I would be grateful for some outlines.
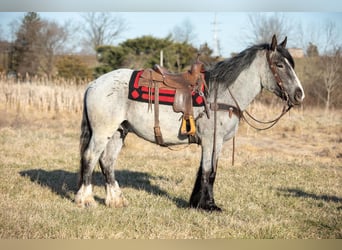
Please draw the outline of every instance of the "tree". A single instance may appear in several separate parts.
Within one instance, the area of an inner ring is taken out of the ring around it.
[[[43,21],[42,26],[40,32],[40,36],[41,56],[39,64],[41,70],[45,73],[49,79],[53,74],[55,63],[55,58],[58,53],[62,53],[64,49],[65,44],[68,38],[68,34],[66,30],[55,22]]]
[[[70,55],[66,55],[68,56],[63,56],[58,59],[56,65],[58,76],[67,79],[71,79],[76,80],[76,84],[77,83],[81,80],[86,80],[92,78],[92,69],[88,68],[86,64],[82,62],[80,58],[76,56]]]
[[[124,48],[128,51],[129,55],[130,56],[126,56],[126,65],[132,68],[144,68],[151,67],[155,64],[160,64],[160,54],[161,50],[165,51],[168,47],[172,45],[173,43],[170,36],[168,36],[165,38],[157,38],[147,35],[149,36],[144,36],[133,39],[129,39],[120,44]]]
[[[129,39],[120,44],[122,45],[121,46],[130,50],[137,55],[148,54],[153,55],[158,54],[159,56],[159,50],[167,47],[171,45],[173,42],[169,36],[165,38],[156,38],[152,36],[148,35],[132,39]]]
[[[3,31],[2,25],[0,23],[0,41],[3,41],[4,40],[3,35],[4,32]]]
[[[341,88],[342,84],[341,70],[342,60],[341,54],[342,46],[337,37],[338,32],[337,30],[336,23],[330,21],[326,21],[323,26],[323,29],[321,33],[321,37],[325,42],[323,53],[324,53],[320,61],[321,66],[320,68],[319,75],[321,78],[322,85],[324,88],[325,95],[323,98],[325,102],[325,108],[327,112],[330,109],[331,105],[334,101],[334,97],[333,94],[335,90]],[[320,92],[319,96],[322,96]]]
[[[249,43],[254,44],[265,43],[270,41],[274,33],[279,38],[283,37],[283,38],[287,36],[291,38],[295,36],[294,31],[294,24],[290,20],[285,18],[285,16],[278,13],[270,14],[262,14],[259,13],[255,14],[248,14],[248,21],[246,39]]]
[[[106,12],[90,12],[92,13],[87,13],[82,16],[85,22],[84,29],[84,36],[83,41],[85,46],[90,48],[94,51],[96,51],[96,48],[103,45],[112,45],[115,39],[117,39],[122,32],[126,29],[126,24],[124,20],[120,16],[116,16],[110,13]]]
[[[97,50],[97,55],[98,59],[101,64],[100,66],[96,68],[96,74],[102,74],[110,71],[116,68],[123,67],[133,68],[137,69],[142,68],[150,68],[159,63],[160,61],[160,51],[164,50],[164,64],[170,71],[177,72],[184,70],[188,66],[193,63],[199,51],[191,45],[186,43],[180,43],[172,41],[170,37],[162,38],[157,38],[150,36],[143,36],[133,39],[129,39],[125,41],[118,46],[100,46]]]
[[[196,57],[198,50],[191,45],[187,43],[183,42],[183,43],[172,41],[171,37],[169,36],[165,38],[157,38],[150,36],[144,36],[134,39],[130,39],[122,43],[121,46],[132,52],[134,56],[127,57],[130,61],[130,65],[133,65],[135,67],[151,67],[155,64],[158,64],[160,61],[160,51],[163,50],[164,54],[164,60],[163,64],[170,70],[176,72],[180,72],[193,61]],[[135,64],[132,64],[132,60],[134,60]]]
[[[205,43],[201,45],[199,50],[198,52],[200,55],[200,60],[205,63],[208,65],[206,66],[210,66],[215,63],[219,60],[219,58],[215,56],[213,56],[213,50],[209,47],[207,43]]]
[[[25,77],[27,73],[30,76],[38,74],[44,74],[49,78],[54,74],[55,60],[56,55],[62,53],[69,35],[65,28],[59,25],[55,22],[51,22],[46,20],[42,20],[36,12],[28,12],[24,17],[16,33],[16,37],[13,48],[13,69],[21,75]]]
[[[106,45],[108,46],[99,46],[96,51],[97,53],[97,58],[101,65],[95,68],[95,77],[97,77],[112,70],[120,67],[123,66],[128,52],[121,46],[110,46]]]
[[[337,27],[335,22],[330,20],[326,20],[322,25],[322,31],[318,33],[320,33],[320,37],[322,40],[322,49],[324,53],[329,53],[330,51],[333,55],[338,49],[339,51],[339,47],[341,44],[341,42],[339,42],[338,35],[339,31],[338,33]]]
[[[340,47],[334,51],[334,54],[330,55],[325,55],[321,58],[320,62],[321,66],[321,80],[323,84],[325,95],[323,98],[325,102],[325,108],[328,112],[334,100],[333,98],[333,94],[335,90],[337,90],[342,87],[341,67],[342,63],[342,48]]]
[[[309,44],[306,51],[307,52],[307,56],[310,57],[315,57],[319,56],[319,54],[317,46],[310,42],[309,43]]]
[[[183,43],[191,43],[196,37],[196,35],[194,31],[195,29],[193,25],[189,19],[184,19],[181,24],[174,27],[172,34],[173,39],[178,42]]]
[[[191,45],[187,43],[183,43],[175,42],[173,44],[168,47],[164,50],[165,57],[165,61],[164,64],[169,70],[174,72],[178,72],[178,73],[185,70],[185,68],[193,63],[197,57],[198,53],[198,50]]]
[[[40,41],[40,37],[39,33],[42,26],[42,22],[40,18],[37,13],[33,12],[28,12],[24,17],[22,21],[18,31],[16,33],[16,39],[14,43],[13,62],[13,66],[17,73],[24,75],[27,73],[30,75],[33,75],[37,73],[39,68],[39,61],[40,55],[39,51],[40,47],[39,45]]]

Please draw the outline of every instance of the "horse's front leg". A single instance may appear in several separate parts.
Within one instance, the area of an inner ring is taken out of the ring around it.
[[[217,148],[216,161],[213,161],[213,156],[212,147],[207,147],[202,145],[202,156],[201,163],[200,167],[198,171],[196,180],[190,200],[190,207],[203,209],[207,211],[222,211],[215,203],[213,189],[214,184],[216,176],[216,166],[214,166],[215,162],[217,165],[218,156],[221,146]]]

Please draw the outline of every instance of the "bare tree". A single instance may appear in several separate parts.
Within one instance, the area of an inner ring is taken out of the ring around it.
[[[322,50],[324,54],[328,54],[329,52],[333,54],[335,54],[336,51],[340,49],[341,44],[339,44],[338,36],[338,32],[337,28],[336,23],[330,20],[326,20],[322,25],[321,32],[318,33],[320,33],[320,37],[322,40]]]
[[[82,16],[85,22],[84,31],[84,36],[83,41],[86,46],[92,48],[95,52],[97,47],[103,45],[109,45],[113,44],[114,40],[118,38],[121,33],[125,31],[127,25],[124,19],[119,16],[106,12],[90,12],[86,13]]]
[[[329,20],[328,20],[320,24],[310,30],[308,27],[307,31],[312,34],[317,34],[316,36],[312,36],[311,39],[316,37],[315,43],[318,44],[316,53],[320,55],[316,63],[317,70],[311,73],[310,77],[313,77],[313,85],[311,86],[313,95],[320,101],[324,103],[326,111],[329,111],[333,104],[337,104],[342,87],[342,45],[338,38],[338,31],[335,23]],[[311,44],[313,43],[309,43],[309,49]]]
[[[327,19],[321,26],[320,31],[320,38],[322,55],[319,62],[320,69],[317,73],[318,78],[320,82],[320,88],[316,88],[316,94],[321,100],[325,102],[325,108],[327,112],[331,107],[332,103],[334,103],[336,97],[335,92],[342,88],[342,71],[341,67],[342,63],[342,45],[337,36],[338,32],[337,28],[335,23]]]
[[[172,32],[172,36],[175,40],[179,42],[190,43],[196,38],[196,34],[194,31],[195,29],[193,25],[189,19],[184,19],[181,24],[174,27]]]
[[[1,23],[0,26],[0,41],[4,40],[3,33],[4,33],[3,30]]]
[[[39,41],[41,49],[40,58],[40,68],[47,76],[49,78],[52,76],[54,68],[55,62],[55,58],[57,54],[61,54],[64,50],[66,42],[68,38],[68,32],[61,26],[54,22],[43,21],[42,26],[40,32],[40,41]]]
[[[342,63],[342,57],[341,50],[342,48],[337,48],[339,49],[336,49],[333,55],[327,55],[323,56],[321,62],[323,67],[321,68],[322,70],[322,75],[321,75],[324,86],[325,92],[325,107],[326,111],[329,111],[332,101],[333,103],[332,95],[335,90],[342,87],[341,67]]]
[[[246,32],[245,36],[247,41],[247,43],[254,44],[269,42],[274,33],[280,38],[283,37],[288,36],[289,38],[294,37],[294,26],[291,20],[287,19],[283,14],[279,13],[272,13],[274,14],[266,13],[267,14],[259,13],[248,14],[248,23],[246,27]]]

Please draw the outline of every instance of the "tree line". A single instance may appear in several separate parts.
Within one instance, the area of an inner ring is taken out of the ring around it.
[[[166,38],[158,38],[148,35],[126,40],[113,47],[114,42],[127,27],[125,20],[110,13],[83,13],[83,23],[79,25],[68,24],[62,25],[56,22],[43,19],[35,12],[28,12],[18,23],[13,33],[13,41],[0,40],[0,71],[10,77],[13,76],[24,79],[29,79],[36,76],[41,76],[51,79],[58,77],[71,79],[75,82],[90,80],[116,68],[124,67],[137,69],[151,67],[156,63],[162,63],[166,67],[173,72],[184,71],[195,59],[197,54],[201,54],[201,60],[208,65],[218,60],[213,54],[213,50],[206,43],[196,48],[191,42],[196,35],[190,21],[186,20],[179,26],[175,26],[174,30]],[[328,109],[332,107],[342,107],[342,74],[341,43],[336,38],[336,25],[330,22],[325,25],[320,35],[320,39],[325,38],[325,46],[319,50],[314,40],[303,46],[305,50],[305,57],[296,59],[296,71],[303,84],[307,94],[306,103],[311,105],[324,106]],[[282,16],[275,15],[249,15],[246,39],[250,44],[268,42],[270,34],[277,34],[280,38],[288,35],[301,40],[302,32],[294,33],[294,27],[301,26],[290,22]],[[83,49],[83,54],[91,54],[94,59],[90,64],[83,55],[73,53],[74,48],[70,42],[70,38],[77,40]],[[163,53],[163,58],[161,62],[161,53]],[[75,37],[79,33],[84,34]]]
[[[20,78],[30,78],[34,76],[43,76],[49,79],[56,77],[83,79],[93,78],[119,67],[141,68],[150,67],[160,62],[160,51],[164,52],[164,59],[162,63],[172,71],[178,72],[183,70],[195,60],[197,54],[201,53],[206,61],[210,62],[216,59],[211,57],[212,51],[206,43],[196,49],[189,41],[189,35],[185,36],[177,29],[178,35],[184,37],[180,40],[171,34],[164,38],[156,38],[152,36],[144,36],[133,39],[129,39],[116,46],[112,45],[114,41],[125,29],[125,23],[123,19],[109,13],[86,13],[82,16],[84,20],[83,25],[70,28],[51,21],[40,18],[39,14],[35,12],[28,12],[21,20],[14,33],[15,38],[13,42],[0,41],[0,46],[2,63],[0,70]],[[72,53],[68,45],[70,38],[81,26],[83,30],[83,38],[79,39],[83,49],[83,54],[93,54],[97,61],[92,67],[82,61],[83,55]]]

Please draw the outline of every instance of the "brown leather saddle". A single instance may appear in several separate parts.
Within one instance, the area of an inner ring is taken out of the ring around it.
[[[198,60],[198,58],[188,71],[177,74],[169,72],[166,68],[156,65],[152,68],[145,69],[141,75],[138,84],[141,86],[146,86],[150,89],[149,94],[150,103],[152,103],[152,89],[154,89],[154,103],[155,123],[154,130],[157,143],[161,145],[164,144],[159,124],[159,89],[170,89],[175,90],[175,94],[173,106],[174,112],[182,112],[183,114],[180,132],[183,135],[193,136],[196,132],[196,127],[193,112],[192,93],[195,91],[202,91],[203,84],[205,87],[205,81],[202,75],[204,71],[203,63]]]

